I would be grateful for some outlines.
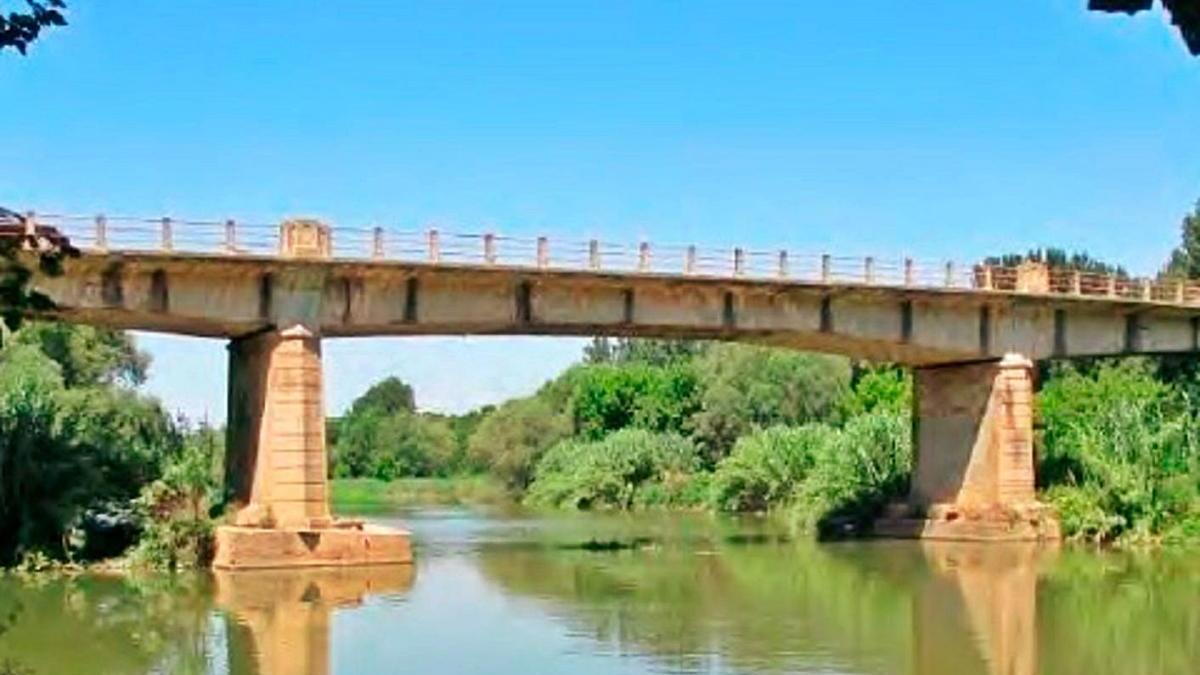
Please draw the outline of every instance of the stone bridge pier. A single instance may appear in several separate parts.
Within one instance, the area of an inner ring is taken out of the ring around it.
[[[348,520],[335,520],[330,513],[320,334],[306,312],[317,304],[303,302],[304,277],[300,276],[286,281],[300,288],[300,302],[280,309],[286,313],[277,327],[229,341],[226,483],[232,505],[233,524],[218,528],[214,567],[229,569],[412,562],[408,533]],[[287,252],[296,257],[328,257],[328,231],[314,221],[291,221],[284,223],[281,238]]]
[[[1034,367],[1030,359],[1011,353],[998,361],[914,368],[913,438],[914,462],[909,495],[905,502],[891,505],[875,527],[877,535],[955,540],[1056,540],[1060,537],[1058,523],[1052,511],[1036,500],[1033,425]]]

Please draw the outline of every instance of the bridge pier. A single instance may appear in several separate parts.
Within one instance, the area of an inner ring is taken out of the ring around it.
[[[1025,357],[1011,353],[999,361],[918,368],[914,370],[914,464],[908,501],[891,506],[874,527],[877,535],[956,540],[1055,540],[1060,537],[1058,523],[1051,510],[1036,500],[1033,440],[1033,364]]]
[[[331,517],[328,500],[328,465],[325,439],[320,338],[298,324],[281,331],[274,330],[231,341],[229,365],[226,480],[230,494],[233,525],[218,527],[214,567],[227,569],[395,563],[412,562],[408,533],[351,521],[337,521]]]
[[[268,303],[281,311],[274,319],[283,329],[270,328],[229,342],[229,358],[226,459],[226,483],[230,496],[232,524],[217,528],[214,567],[229,569],[394,563],[412,562],[408,533],[347,520],[335,521],[330,512],[320,336],[308,314],[315,305],[304,293],[312,281],[301,274],[280,281],[300,291],[292,303]],[[328,229],[313,221],[287,221],[282,227],[283,252],[294,257],[328,257]]]

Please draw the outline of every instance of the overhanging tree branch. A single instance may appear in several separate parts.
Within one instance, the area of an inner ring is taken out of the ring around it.
[[[1171,17],[1172,23],[1177,26],[1188,49],[1193,55],[1200,55],[1200,0],[1161,0],[1162,4]],[[1117,12],[1133,14],[1152,9],[1154,5],[1154,0],[1089,0],[1088,6],[1091,11]]]
[[[65,10],[66,6],[64,0],[25,0],[28,9],[21,12],[13,11],[5,15],[0,13],[0,50],[11,47],[23,54],[27,52],[28,45],[38,38],[43,28],[66,25],[66,20],[61,10]]]

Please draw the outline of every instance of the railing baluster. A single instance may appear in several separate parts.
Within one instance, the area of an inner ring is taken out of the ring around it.
[[[739,247],[734,249],[733,254],[733,275],[736,277],[741,277],[744,273],[744,250]]]
[[[866,285],[874,285],[875,281],[875,262],[873,257],[868,256],[864,260],[864,280]]]
[[[785,279],[789,277],[789,268],[788,253],[786,249],[781,249],[778,253],[777,276],[782,279]]]
[[[642,273],[651,271],[651,257],[650,246],[648,242],[641,242],[639,246],[638,271]]]
[[[696,269],[696,247],[693,245],[689,245],[686,250],[685,254],[684,269],[684,275],[691,275],[695,273]]]
[[[427,236],[428,242],[428,259],[430,263],[436,264],[441,261],[441,251],[440,247],[439,234],[437,229],[430,229]]]
[[[536,263],[538,268],[547,268],[549,265],[549,258],[548,241],[546,237],[541,236],[537,238],[536,251]]]
[[[496,256],[495,235],[492,233],[485,233],[483,237],[484,249],[484,260],[486,265],[496,265]]]
[[[589,242],[589,267],[593,270],[601,270],[601,257],[599,241],[595,239],[591,239]]]
[[[904,272],[904,286],[913,286],[915,282],[915,275],[914,262],[912,258],[905,258],[903,262]]]
[[[951,261],[947,261],[945,265],[945,276],[944,283],[945,287],[949,288],[953,287],[954,271],[954,263]]]
[[[226,240],[224,240],[224,251],[230,255],[234,253],[238,252],[238,222],[229,218],[226,222]]]
[[[820,265],[820,279],[822,283],[830,283],[832,275],[831,264],[831,258],[830,254],[822,254]]]
[[[165,252],[170,252],[174,249],[173,234],[173,226],[171,217],[162,217],[160,224],[160,249]]]
[[[381,260],[385,257],[384,238],[384,232],[382,227],[377,226],[373,228],[372,249],[372,257],[377,260]]]
[[[94,226],[95,248],[102,252],[106,252],[108,248],[107,225],[107,218],[103,214],[95,215]]]

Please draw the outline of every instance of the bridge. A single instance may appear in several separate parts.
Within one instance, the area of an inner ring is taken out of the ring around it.
[[[31,238],[41,231],[65,236],[83,253],[66,261],[63,275],[35,277],[34,286],[55,302],[49,318],[116,328],[178,333],[229,340],[227,476],[236,508],[236,525],[220,528],[216,566],[230,568],[410,561],[407,536],[332,517],[328,505],[321,338],[379,335],[600,335],[731,340],[906,364],[915,373],[914,435],[916,458],[909,498],[893,507],[875,529],[882,534],[949,539],[1038,539],[1058,537],[1056,519],[1035,499],[1032,419],[1033,361],[1044,358],[1200,351],[1200,284],[1084,273],[1029,262],[1015,267],[797,252],[606,243],[330,225],[305,218],[272,224],[151,218],[27,214],[22,223]]]

